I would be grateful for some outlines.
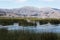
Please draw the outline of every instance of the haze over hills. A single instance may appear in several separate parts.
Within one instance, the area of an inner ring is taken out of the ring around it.
[[[30,7],[27,6],[25,7],[13,9],[0,9],[0,16],[3,17],[31,17],[44,18],[60,18],[60,9],[53,8],[45,7],[47,8],[42,8]]]

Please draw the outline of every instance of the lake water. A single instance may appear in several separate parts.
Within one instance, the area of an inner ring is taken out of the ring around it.
[[[56,25],[51,25],[50,23],[42,25],[38,25],[40,24],[38,22],[36,27],[34,26],[26,26],[28,27],[24,26],[19,26],[18,23],[14,23],[14,25],[4,26],[0,26],[0,28],[7,28],[9,30],[26,30],[32,32],[30,31],[38,32],[36,33],[41,32],[51,32],[56,33],[60,33],[60,24]]]

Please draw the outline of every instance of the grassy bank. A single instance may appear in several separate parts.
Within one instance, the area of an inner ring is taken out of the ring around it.
[[[22,19],[16,18],[1,18],[0,21],[0,25],[4,25],[2,26],[9,25],[13,25],[15,23],[19,23],[20,26],[36,26],[36,23],[29,22],[28,23],[26,19]]]
[[[49,23],[53,25],[55,25],[60,24],[60,19],[50,18],[51,19],[47,18],[49,19],[43,19],[39,20],[40,24],[45,24]]]
[[[16,31],[9,31],[3,28],[4,29],[0,29],[0,40],[60,40],[60,33],[58,37],[56,33],[38,33],[26,31],[21,31],[23,30],[18,31],[14,30]]]
[[[49,23],[55,25],[56,24],[60,24],[60,19],[52,18],[44,18],[46,19],[38,18],[10,18],[6,17],[8,18],[4,17],[2,18],[1,16],[0,18],[0,25],[13,25],[13,23],[19,23],[20,27],[21,25],[24,26],[36,26],[36,24],[37,20],[40,24],[40,25]],[[31,21],[32,22],[28,22],[27,19]],[[33,22],[34,22],[34,23],[33,24]]]

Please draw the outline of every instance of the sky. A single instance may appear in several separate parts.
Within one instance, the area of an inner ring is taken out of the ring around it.
[[[0,0],[0,8],[10,9],[15,8],[20,8],[26,6],[30,6],[39,8],[43,8],[47,7],[56,8],[60,9],[60,0]]]

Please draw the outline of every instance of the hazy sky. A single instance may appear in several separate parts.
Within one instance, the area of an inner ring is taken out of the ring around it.
[[[59,8],[60,10],[60,0],[0,0],[0,8],[10,8],[8,9],[13,8],[18,8],[26,6],[31,6],[40,8],[47,7]]]

